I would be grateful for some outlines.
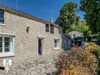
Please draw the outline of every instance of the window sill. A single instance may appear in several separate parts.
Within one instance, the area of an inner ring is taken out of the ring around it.
[[[4,24],[0,23],[0,26],[6,26],[6,24]]]
[[[57,50],[61,48],[59,48],[54,48],[54,50]]]
[[[4,54],[0,54],[0,57],[6,57],[15,56],[15,54],[9,53],[2,53]]]

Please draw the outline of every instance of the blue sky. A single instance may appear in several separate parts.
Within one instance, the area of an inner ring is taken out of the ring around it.
[[[26,13],[30,14],[39,18],[49,21],[51,17],[53,18],[54,22],[56,21],[57,17],[58,17],[60,12],[59,11],[64,5],[65,4],[71,1],[77,3],[79,7],[80,5],[80,0],[18,0],[18,10],[19,10]],[[2,4],[12,8],[16,9],[16,0],[0,0],[0,4]],[[79,12],[77,15],[81,17],[81,20],[85,19],[84,18],[84,16],[82,16],[86,13],[82,12]]]

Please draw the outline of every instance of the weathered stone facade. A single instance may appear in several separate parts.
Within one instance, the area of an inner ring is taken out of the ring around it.
[[[59,29],[62,29],[59,26],[55,25],[54,26],[54,34],[49,33],[51,32],[47,32],[46,33],[45,28],[46,23],[50,24],[50,23],[43,20],[42,21],[34,19],[34,16],[32,19],[32,16],[27,16],[27,13],[25,16],[25,14],[13,11],[14,10],[7,9],[7,7],[3,6],[4,7],[0,6],[1,9],[5,10],[4,15],[4,19],[5,23],[4,24],[0,24],[0,33],[14,34],[15,34],[15,48],[14,53],[15,55],[4,57],[0,57],[0,66],[3,66],[2,61],[3,63],[3,59],[11,59],[13,64],[14,65],[10,67],[12,68],[11,71],[12,73],[10,74],[9,72],[9,75],[37,75],[33,73],[31,74],[29,74],[29,71],[35,72],[32,70],[37,68],[35,67],[33,68],[34,64],[36,66],[36,63],[35,61],[39,60],[37,59],[39,58],[43,58],[43,62],[44,62],[48,63],[46,64],[45,65],[54,65],[51,63],[49,64],[49,61],[53,61],[51,55],[52,57],[51,53],[56,54],[62,51],[63,50],[62,47],[62,36],[63,35],[59,34]],[[37,41],[39,37],[42,37],[44,40],[44,46],[43,55],[41,56],[39,56],[37,52],[38,48],[38,43]],[[58,49],[54,49],[54,40],[55,38],[60,39],[60,48]],[[29,28],[29,32],[27,34],[26,30],[27,26]],[[27,66],[28,63],[28,67],[23,66],[24,62]],[[45,64],[37,66],[37,67],[41,67],[45,66],[43,65]],[[43,74],[36,74],[39,75],[45,75]],[[45,57],[49,57],[51,59],[49,59]],[[24,59],[28,59],[30,60],[25,61],[27,60]],[[18,62],[18,64],[14,64],[16,63]],[[30,69],[27,68],[30,67]],[[48,61],[45,60],[50,60]],[[53,66],[48,66],[51,67]],[[43,69],[39,70],[40,71]],[[21,71],[19,72],[16,71]],[[3,34],[5,35],[7,34]],[[28,58],[32,58],[30,59]],[[43,70],[45,70],[44,68]],[[48,71],[50,71],[49,69]],[[21,72],[22,70],[22,74]],[[0,75],[2,75],[1,73]],[[39,59],[41,61],[42,59],[41,60]],[[16,67],[18,68],[15,68]],[[28,71],[25,71],[26,70]],[[25,73],[26,72],[28,73]]]

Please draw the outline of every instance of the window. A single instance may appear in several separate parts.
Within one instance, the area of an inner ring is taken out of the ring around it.
[[[59,34],[61,34],[61,29],[59,29]]]
[[[77,37],[75,36],[77,35],[73,34],[73,38]]]
[[[14,54],[14,37],[12,36],[1,36],[0,34],[0,57],[12,55],[10,54]]]
[[[5,48],[4,46],[5,50],[4,52],[10,52],[10,38],[8,37],[4,37]]]
[[[54,39],[54,49],[59,49],[60,47],[60,40],[58,39]]]
[[[49,24],[46,24],[45,29],[46,32],[49,32]]]
[[[0,23],[4,23],[4,11],[0,9]]]
[[[45,31],[47,32],[54,33],[54,25],[50,24],[51,25],[47,24],[45,26]]]
[[[0,37],[0,52],[2,52],[2,37]]]
[[[50,33],[54,33],[54,25],[50,25]]]

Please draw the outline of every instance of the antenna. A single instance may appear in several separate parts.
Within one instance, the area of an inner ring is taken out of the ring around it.
[[[18,11],[18,0],[16,0],[16,8]]]

